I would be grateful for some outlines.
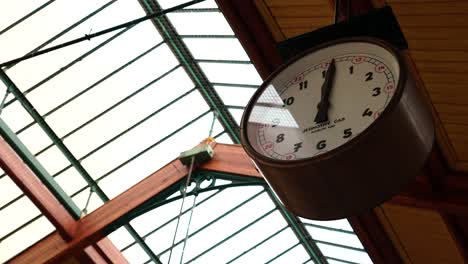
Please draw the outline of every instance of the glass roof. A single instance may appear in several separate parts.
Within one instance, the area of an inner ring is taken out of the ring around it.
[[[212,134],[219,143],[238,143],[238,127],[245,105],[262,81],[214,0],[206,1],[168,14],[152,21],[148,21],[2,68],[3,76],[0,85],[0,97],[6,96],[0,117],[26,146],[84,215],[92,211],[137,183],[207,137],[213,124]],[[346,220],[323,222],[288,217],[268,188],[261,185],[219,189],[200,194],[190,229],[194,234],[189,240],[183,263],[213,263],[308,263],[312,261],[311,251],[322,257],[319,263],[367,263],[371,262]],[[177,0],[127,0],[87,1],[44,0],[0,3],[0,63],[117,25],[159,10],[186,2]],[[173,233],[180,200],[172,200],[125,223],[109,236],[131,263],[168,262],[171,245],[169,239]],[[0,262],[7,260],[54,230],[52,226],[3,172],[0,177],[0,218],[2,229],[0,236]],[[180,259],[181,243],[176,242],[171,262]],[[179,226],[184,231],[188,213],[184,213]],[[21,237],[32,232],[34,237],[26,240]],[[193,202],[194,196],[188,196],[185,204]],[[175,240],[181,242],[182,232]]]

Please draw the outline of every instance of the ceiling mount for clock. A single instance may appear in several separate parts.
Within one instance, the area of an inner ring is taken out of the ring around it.
[[[419,92],[400,52],[388,43],[374,38],[357,37],[336,40],[319,45],[301,54],[282,66],[269,77],[256,92],[248,104],[241,123],[241,139],[246,151],[277,195],[288,209],[300,216],[312,219],[324,220],[343,218],[376,206],[398,192],[418,174],[432,148],[434,137],[433,121],[428,107]]]

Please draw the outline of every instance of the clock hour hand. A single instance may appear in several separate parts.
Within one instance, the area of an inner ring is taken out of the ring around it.
[[[326,73],[324,82],[321,88],[321,99],[317,106],[318,110],[318,111],[315,117],[314,122],[318,123],[327,122],[328,120],[328,110],[330,106],[329,97],[333,86],[333,82],[335,74],[336,69],[335,65],[335,61],[336,60],[332,59]]]

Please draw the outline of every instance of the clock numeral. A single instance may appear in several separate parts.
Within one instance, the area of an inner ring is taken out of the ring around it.
[[[325,78],[326,76],[326,72],[328,71],[325,70],[323,71],[322,72],[322,78]]]
[[[349,73],[352,74],[354,73],[354,66],[350,66],[349,69]]]
[[[284,140],[284,136],[286,136],[282,133],[278,135],[276,139],[276,142],[279,143],[283,142]]]
[[[342,132],[344,133],[343,138],[348,138],[352,136],[352,129],[350,128],[346,129]]]
[[[326,140],[322,140],[318,142],[316,146],[317,149],[320,150],[324,149],[326,146]]]
[[[280,119],[278,118],[276,118],[272,120],[272,128],[273,128],[280,124]]]
[[[287,97],[289,98],[283,99],[283,108],[285,105],[289,105],[288,106],[293,104],[295,99],[293,98],[295,97]]]
[[[369,110],[371,109],[370,108],[366,108],[362,115],[363,117],[368,116],[372,116],[373,112]]]
[[[377,87],[373,89],[374,93],[371,95],[375,97],[381,94],[381,88],[379,87]]]
[[[373,73],[371,72],[369,72],[365,74],[366,78],[365,81],[368,81],[373,80]]]
[[[299,89],[302,90],[307,88],[308,82],[307,80],[300,82],[299,85]]]
[[[299,151],[300,147],[301,149],[302,147],[303,142],[299,142],[299,143],[294,144],[294,151],[295,153]]]

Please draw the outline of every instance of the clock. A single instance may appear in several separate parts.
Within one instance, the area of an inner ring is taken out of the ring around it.
[[[282,66],[265,81],[253,96],[246,108],[241,123],[241,138],[244,148],[284,205],[297,215],[312,219],[325,220],[343,218],[373,207],[397,193],[418,174],[432,148],[434,137],[434,129],[430,109],[417,87],[400,52],[385,42],[370,38],[348,38],[326,43],[307,51]]]

